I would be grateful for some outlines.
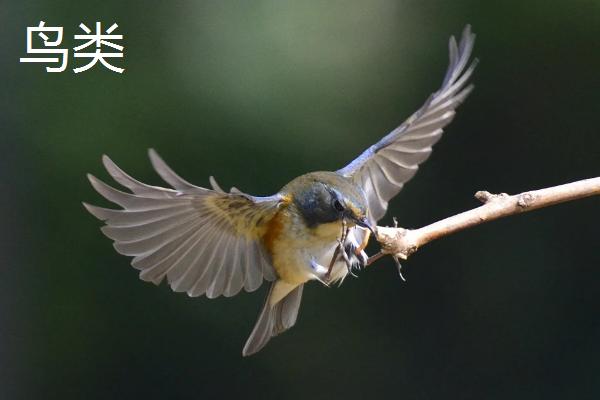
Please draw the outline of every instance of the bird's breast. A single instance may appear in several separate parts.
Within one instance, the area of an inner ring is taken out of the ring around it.
[[[342,231],[342,225],[340,221],[323,224],[310,228],[306,224],[302,216],[292,210],[286,208],[279,211],[270,221],[263,237],[263,243],[272,260],[273,265],[280,279],[289,283],[300,284],[314,278],[314,272],[310,265],[312,259],[319,260],[323,254],[331,252],[336,245]]]
[[[319,243],[328,242],[334,242],[341,236],[342,232],[342,225],[341,221],[335,221],[333,222],[320,224],[313,228],[309,228],[309,236],[314,240]]]

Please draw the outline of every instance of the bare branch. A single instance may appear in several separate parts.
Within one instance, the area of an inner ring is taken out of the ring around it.
[[[508,216],[518,214],[561,203],[591,196],[600,195],[600,177],[598,177],[542,189],[524,192],[516,195],[500,194],[494,194],[484,191],[480,191],[475,194],[476,198],[486,204],[479,207],[447,218],[418,229],[413,230],[391,227],[377,227],[377,239],[381,246],[381,251],[368,259],[367,266],[386,255],[391,255],[398,258],[406,259],[424,245],[434,240],[482,223]]]

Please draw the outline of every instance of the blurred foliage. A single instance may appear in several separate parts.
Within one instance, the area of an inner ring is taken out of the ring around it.
[[[146,157],[146,148],[155,147],[181,176],[205,186],[209,175],[254,194],[272,194],[296,175],[312,170],[339,168],[411,114],[441,82],[447,61],[447,39],[470,22],[478,36],[474,54],[482,61],[473,79],[476,88],[419,174],[393,202],[385,224],[397,215],[402,226],[415,227],[477,205],[471,195],[477,190],[516,192],[598,175],[600,168],[600,3],[594,0],[536,1],[277,1],[82,2],[41,0],[24,2],[3,1],[0,14],[1,69],[5,88],[0,95],[2,131],[0,170],[3,214],[0,307],[0,397],[9,399],[202,398],[363,398],[367,396],[417,398],[596,398],[600,397],[599,200],[588,199],[481,226],[431,244],[404,264],[408,283],[401,283],[389,259],[334,288],[308,285],[297,327],[273,341],[255,357],[241,359],[241,349],[257,315],[265,290],[221,300],[193,299],[139,281],[127,258],[117,255],[98,229],[99,223],[81,207],[80,201],[101,202],[84,177],[88,171],[106,180],[99,158],[104,152],[139,180],[160,184]],[[98,66],[84,73],[46,73],[42,65],[18,63],[25,54],[25,31],[42,20],[65,29],[65,44],[72,49],[79,22],[117,22],[124,37],[126,74],[118,75]]]

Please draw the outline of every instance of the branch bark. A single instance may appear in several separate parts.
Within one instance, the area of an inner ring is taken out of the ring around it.
[[[479,191],[475,195],[484,205],[447,218],[418,229],[413,230],[396,227],[377,227],[377,240],[381,246],[380,252],[369,258],[366,265],[370,265],[384,255],[392,255],[396,260],[399,258],[405,260],[422,246],[432,241],[470,227],[504,217],[530,211],[560,203],[597,195],[600,195],[600,176],[557,186],[525,192],[511,196],[505,193],[497,194],[492,194],[486,191]]]

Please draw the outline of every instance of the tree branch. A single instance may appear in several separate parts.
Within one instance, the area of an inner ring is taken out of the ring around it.
[[[485,205],[447,218],[418,229],[411,230],[397,227],[377,227],[377,240],[381,246],[381,251],[368,259],[367,266],[386,255],[391,255],[395,258],[406,259],[424,245],[434,240],[482,223],[508,216],[518,214],[561,203],[591,196],[600,195],[600,176],[553,187],[530,191],[511,196],[505,193],[497,194],[492,194],[486,191],[479,191],[474,196]]]

